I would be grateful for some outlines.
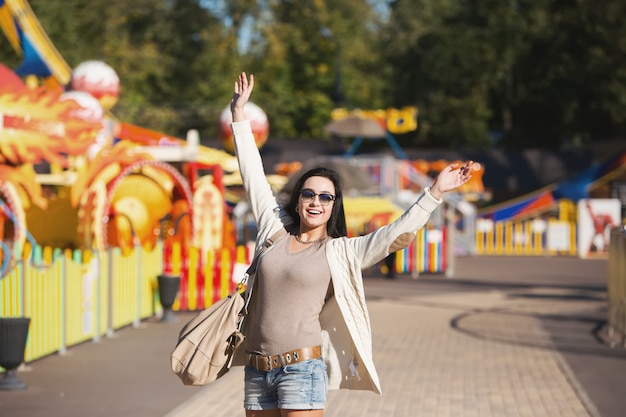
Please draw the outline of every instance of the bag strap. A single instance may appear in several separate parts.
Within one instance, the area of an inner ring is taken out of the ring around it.
[[[237,286],[237,291],[241,293],[244,289],[250,275],[254,274],[260,259],[272,246],[278,239],[288,232],[282,227],[281,229],[265,241],[260,251],[255,256],[250,266],[244,275],[244,277]],[[241,327],[243,324],[243,319],[248,313],[248,306],[252,297],[252,288],[249,288],[244,296],[245,302],[243,307],[239,314],[240,318],[238,327],[241,331]]]
[[[265,252],[281,237],[288,232],[283,228],[282,228],[274,234],[264,242],[260,250],[254,257],[249,267],[246,271],[242,280],[237,284],[237,289],[240,293],[244,289],[249,277],[255,273],[260,259]]]

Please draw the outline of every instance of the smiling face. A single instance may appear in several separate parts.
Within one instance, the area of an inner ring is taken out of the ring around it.
[[[326,224],[330,219],[333,207],[334,201],[330,201],[327,205],[323,205],[319,195],[324,194],[335,196],[336,194],[333,182],[328,178],[317,176],[313,176],[306,179],[301,190],[309,190],[316,194],[312,199],[303,198],[301,192],[297,206],[300,219],[300,232],[309,232],[315,229],[322,228],[325,233]]]

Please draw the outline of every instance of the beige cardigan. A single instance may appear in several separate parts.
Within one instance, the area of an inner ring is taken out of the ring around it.
[[[441,202],[426,190],[398,220],[366,235],[352,238],[344,237],[332,239],[327,243],[326,254],[330,268],[334,294],[326,303],[320,315],[323,343],[322,352],[328,368],[329,389],[344,389],[367,390],[382,393],[378,376],[373,362],[371,325],[364,293],[362,270],[373,266],[393,251],[415,238],[415,232],[426,224],[431,213]],[[264,242],[282,228],[288,228],[294,222],[284,209],[280,207],[265,176],[261,158],[248,120],[231,124],[240,171],[251,209],[257,224],[258,232],[256,242],[258,251]],[[243,354],[235,360],[235,365],[243,365]],[[247,284],[253,289],[254,276]],[[249,316],[245,323],[254,322]],[[250,303],[256,302],[253,294]],[[239,352],[246,351],[244,346]]]

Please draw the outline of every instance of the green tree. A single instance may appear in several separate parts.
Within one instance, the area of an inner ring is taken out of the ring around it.
[[[489,132],[496,113],[491,106],[492,91],[500,89],[508,74],[514,49],[510,41],[515,39],[515,33],[495,34],[502,29],[500,20],[511,21],[505,9],[503,14],[498,1],[468,2],[423,0],[418,2],[398,0],[394,2],[386,36],[390,45],[387,51],[389,61],[393,63],[395,85],[392,94],[400,104],[417,104],[420,110],[419,128],[414,143],[429,146],[469,146],[480,147],[489,146]],[[503,35],[510,40],[498,48],[497,44]]]
[[[471,147],[505,146],[510,147],[542,146],[552,148],[582,145],[626,133],[626,27],[621,21],[626,5],[622,0],[465,0],[396,0],[389,2],[389,19],[376,10],[387,0],[261,0],[134,0],[72,0],[58,1],[30,0],[30,4],[55,46],[72,68],[86,60],[99,59],[110,65],[119,74],[123,91],[113,113],[122,120],[182,137],[189,128],[200,129],[202,136],[216,136],[218,116],[229,100],[235,75],[242,70],[254,73],[260,81],[254,99],[268,113],[273,137],[325,137],[323,129],[335,107],[372,109],[417,105],[419,109],[419,130],[399,139],[408,146]],[[1,37],[0,61],[11,68],[21,61]],[[495,132],[501,139],[494,142]]]
[[[498,144],[510,147],[540,146],[553,148],[583,144],[605,137],[624,133],[624,59],[625,29],[618,19],[626,6],[618,0],[595,1],[579,0],[500,1],[496,0],[472,1],[397,0],[393,2],[386,37],[389,43],[388,58],[393,64],[395,86],[390,85],[392,94],[399,103],[417,103],[420,109],[420,127],[415,143],[431,146],[490,146],[490,133],[499,132],[503,138]]]
[[[331,111],[337,106],[372,108],[381,105],[384,79],[376,74],[381,72],[379,51],[376,46],[374,30],[378,24],[370,6],[364,0],[354,0],[338,2],[321,0],[291,1],[293,0],[271,1],[271,18],[259,23],[258,29],[262,36],[251,52],[256,58],[252,67],[264,85],[256,96],[270,116],[273,132],[279,136],[294,137],[299,136],[324,137],[323,128],[330,118]]]
[[[517,128],[509,141],[513,146],[538,145],[553,148],[565,146],[579,146],[603,139],[625,135],[626,91],[626,28],[619,17],[626,12],[626,5],[619,0],[591,1],[587,0],[575,1],[550,1],[550,13],[546,14],[545,30],[535,34],[531,51],[520,59],[517,70],[515,87],[518,97],[514,110],[514,117]]]

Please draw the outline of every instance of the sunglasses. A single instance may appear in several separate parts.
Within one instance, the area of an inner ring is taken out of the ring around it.
[[[301,199],[303,203],[309,203],[314,200],[315,196],[319,197],[320,204],[323,206],[327,206],[337,198],[333,194],[323,193],[318,194],[313,191],[309,189],[305,189],[300,191]]]

